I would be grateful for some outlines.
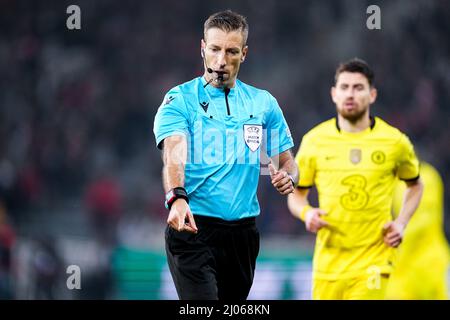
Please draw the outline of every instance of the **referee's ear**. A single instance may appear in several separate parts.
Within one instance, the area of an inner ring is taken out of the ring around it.
[[[206,41],[203,39],[201,39],[201,45],[200,49],[201,47],[201,53],[203,59],[204,57],[204,51],[206,48]]]
[[[241,64],[242,63],[245,61],[248,51],[248,47],[249,46],[245,45],[242,50]]]

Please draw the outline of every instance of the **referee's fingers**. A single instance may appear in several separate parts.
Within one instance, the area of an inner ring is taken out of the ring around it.
[[[186,231],[192,233],[197,233],[197,229],[195,229],[190,226],[186,224],[185,226],[184,224],[183,231]]]
[[[198,230],[197,226],[196,225],[195,220],[193,216],[193,215],[190,210],[188,210],[187,215],[188,219],[188,223],[184,226],[186,227],[193,228],[191,229],[195,231],[193,232],[197,232]]]
[[[173,229],[176,230],[180,229],[179,228],[178,219],[179,218],[175,215],[170,214],[167,220],[168,225]]]
[[[182,219],[178,218],[177,230],[179,231],[183,231],[184,230],[185,222],[184,224],[184,219]]]
[[[178,208],[175,208],[176,215],[175,216],[174,222],[176,225],[175,229],[179,231],[183,231],[184,229],[184,227],[186,215],[182,210],[178,210]]]
[[[282,174],[280,173],[279,173],[274,176],[272,176],[271,182],[275,187],[276,185],[276,184],[284,178]]]
[[[294,188],[291,186],[289,187],[287,187],[289,188],[284,191],[280,193],[283,195],[287,195],[294,192]]]
[[[283,182],[285,183],[280,184],[277,186],[277,190],[281,193],[282,193],[288,190],[291,191],[292,191],[293,188],[290,179],[288,179],[288,181]]]
[[[178,223],[178,221],[171,221],[169,224],[170,227],[176,231],[182,231],[182,226],[181,229]]]
[[[269,163],[268,167],[269,169],[270,175],[271,177],[275,176],[278,172],[275,168],[272,163]]]
[[[282,186],[288,182],[290,182],[290,178],[289,177],[288,178],[286,173],[279,173],[273,180],[272,178],[272,183],[275,187],[279,188],[278,187]]]

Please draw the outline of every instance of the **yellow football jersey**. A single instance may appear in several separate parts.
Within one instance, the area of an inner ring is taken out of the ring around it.
[[[392,220],[391,211],[393,188],[397,177],[403,180],[413,180],[419,177],[419,165],[412,145],[407,136],[380,119],[376,117],[369,128],[361,132],[351,133],[340,130],[336,117],[320,124],[307,133],[303,138],[296,159],[300,173],[299,187],[310,187],[315,185],[318,191],[320,208],[328,213],[324,218],[330,225],[321,229],[317,234],[313,264],[313,278],[331,280],[366,275],[376,272],[383,274],[391,272],[394,250],[383,243],[382,229],[385,223]]]
[[[438,172],[429,163],[421,162],[421,179],[424,184],[423,195],[419,206],[409,223],[405,231],[403,241],[399,248],[396,263],[396,267],[389,282],[387,293],[388,298],[399,299],[447,299],[447,273],[449,265],[449,250],[444,231],[443,221],[444,213],[443,209],[444,193],[443,182]],[[401,208],[405,186],[402,182],[398,182],[394,190],[393,212],[396,217]]]

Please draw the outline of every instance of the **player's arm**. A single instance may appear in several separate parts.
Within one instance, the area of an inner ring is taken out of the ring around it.
[[[277,190],[280,194],[285,195],[293,192],[295,187],[298,183],[298,179],[299,175],[297,166],[295,162],[292,154],[290,150],[287,150],[271,158],[272,162],[269,166],[270,175],[272,184]],[[275,167],[272,163],[279,164],[279,168],[277,170]]]
[[[300,219],[305,222],[306,229],[311,232],[315,233],[323,227],[329,224],[320,217],[327,213],[319,208],[314,208],[309,204],[308,200],[309,188],[296,188],[293,193],[288,195],[288,206],[289,210],[293,216]]]
[[[419,162],[415,154],[412,143],[406,135],[402,134],[399,140],[398,146],[399,150],[399,158],[397,170],[397,175],[400,179],[405,181],[407,185],[403,198],[402,208],[401,208],[398,216],[394,221],[387,223],[384,227],[384,240],[386,244],[392,247],[396,247],[399,246],[402,240],[404,230],[410,219],[419,205],[423,191],[423,185],[421,180],[419,177]]]
[[[404,193],[402,206],[400,212],[398,216],[394,221],[387,223],[384,227],[385,233],[384,240],[386,244],[392,247],[398,247],[402,241],[403,235],[404,230],[420,203],[421,198],[423,193],[423,184],[420,178],[413,181],[404,181],[407,185],[406,189]]]
[[[164,139],[163,150],[163,173],[162,171],[164,189],[166,193],[175,188],[184,187],[185,179],[185,168],[187,156],[187,144],[186,137],[181,135],[173,135]],[[195,221],[186,200],[182,198],[177,198],[172,204],[167,222],[173,229],[180,231],[198,232]]]
[[[407,225],[414,213],[418,207],[422,196],[424,187],[422,182],[420,178],[418,180],[411,182],[406,182],[407,186],[406,190],[405,190],[402,208],[396,220],[399,223],[405,226]]]
[[[288,195],[288,208],[293,216],[300,219],[305,222],[306,229],[311,232],[315,233],[323,227],[328,225],[327,222],[320,218],[327,213],[319,208],[314,208],[309,204],[308,199],[309,190],[314,184],[316,167],[314,158],[316,153],[314,146],[309,135],[305,135],[302,140],[301,145],[295,159],[297,167],[299,168],[300,175],[298,187],[294,191],[293,193]]]

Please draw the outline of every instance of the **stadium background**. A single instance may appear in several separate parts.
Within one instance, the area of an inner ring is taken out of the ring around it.
[[[438,167],[445,183],[450,179],[450,40],[450,0],[343,1],[182,1],[176,0],[154,1],[48,1],[0,0],[0,298],[41,299],[170,299],[176,297],[164,260],[163,231],[167,213],[164,207],[160,175],[162,162],[152,134],[153,118],[166,90],[203,73],[199,49],[203,22],[213,12],[229,8],[247,16],[250,26],[249,55],[239,74],[243,81],[268,90],[277,98],[284,111],[294,137],[296,151],[302,135],[318,123],[334,115],[335,111],[329,95],[336,63],[356,56],[366,60],[375,68],[379,98],[372,111],[408,134],[422,157]],[[268,177],[261,176],[259,191],[262,212],[258,220],[263,242],[251,299],[309,299],[310,265],[314,238],[306,233],[302,224],[288,213],[285,201],[271,186]],[[69,31],[66,27],[66,7],[76,3],[81,9],[81,30]],[[66,267],[73,264],[81,267],[81,290],[69,291],[66,286]],[[381,7],[381,30],[368,30],[366,9],[371,3]],[[450,230],[448,217],[450,193],[446,187],[446,230]]]

